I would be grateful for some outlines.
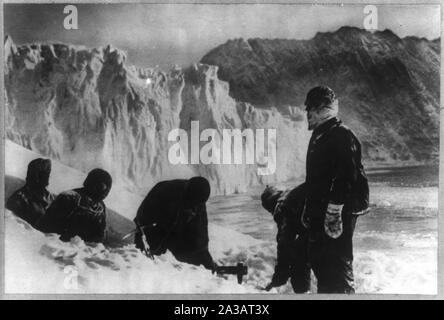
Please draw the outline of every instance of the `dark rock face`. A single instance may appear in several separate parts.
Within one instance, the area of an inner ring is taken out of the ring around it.
[[[311,87],[321,84],[330,86],[339,96],[340,116],[356,133],[362,141],[365,160],[373,162],[397,162],[434,161],[438,159],[439,131],[440,55],[440,39],[430,41],[423,38],[410,37],[400,38],[389,30],[379,31],[373,33],[353,27],[343,27],[332,33],[318,33],[312,40],[254,39],[245,40],[241,39],[231,40],[213,50],[203,57],[201,63],[219,66],[219,78],[230,83],[230,96],[239,101],[244,101],[263,108],[275,107],[283,113],[289,105],[303,108],[306,93]]]

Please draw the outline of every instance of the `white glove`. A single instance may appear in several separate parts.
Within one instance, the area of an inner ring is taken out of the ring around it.
[[[340,237],[343,231],[342,212],[343,205],[339,205],[333,204],[330,203],[328,206],[324,221],[324,229],[327,235],[332,238],[336,239]]]

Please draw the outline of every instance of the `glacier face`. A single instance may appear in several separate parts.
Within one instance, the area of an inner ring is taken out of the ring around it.
[[[249,186],[285,180],[303,176],[306,147],[309,138],[304,115],[296,106],[289,107],[289,112],[283,113],[274,108],[257,108],[247,102],[239,102],[230,97],[228,83],[218,79],[216,66],[197,64],[185,69],[175,67],[166,73],[155,68],[140,68],[127,64],[125,52],[110,46],[95,49],[63,44],[43,44],[15,45],[9,36],[5,41],[5,81],[6,97],[5,128],[8,139],[40,154],[58,160],[67,165],[86,172],[95,167],[101,167],[110,171],[113,177],[133,191],[144,193],[157,181],[174,178],[185,178],[195,175],[203,175],[211,181],[214,195],[246,191]],[[171,165],[168,159],[168,150],[172,143],[167,139],[170,131],[179,128],[189,132],[191,121],[199,121],[200,131],[209,128],[214,129],[222,135],[222,129],[276,129],[277,166],[274,175],[263,176],[257,175],[257,165],[246,164],[226,165],[183,164]]]

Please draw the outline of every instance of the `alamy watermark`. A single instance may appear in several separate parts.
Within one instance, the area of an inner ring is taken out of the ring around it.
[[[363,12],[365,15],[363,23],[364,28],[367,30],[377,30],[378,28],[378,10],[376,6],[374,5],[367,5],[366,7],[365,5]]]
[[[222,129],[222,136],[217,129],[209,128],[199,131],[199,121],[191,121],[190,137],[186,130],[177,128],[170,131],[168,135],[168,141],[173,142],[168,151],[168,158],[170,163],[175,165],[180,164],[203,164],[207,165],[211,164],[236,165],[244,164],[257,166],[257,171],[258,175],[271,175],[275,173],[276,169],[276,129],[255,129],[247,128],[242,130],[238,129]],[[201,142],[207,142],[202,145]]]
[[[271,175],[275,173],[276,169],[276,129],[254,129],[247,128],[241,131],[240,129],[222,129],[222,137],[216,129],[209,128],[199,131],[199,121],[191,121],[191,137],[188,137],[188,132],[183,129],[173,129],[168,136],[168,141],[173,142],[168,152],[168,158],[171,164],[219,164],[228,165],[232,164],[237,165],[244,164],[257,166],[257,171],[258,175]],[[363,25],[366,30],[378,30],[378,8],[374,5],[366,5],[363,10]],[[75,5],[70,4],[64,7],[63,12],[65,16],[63,23],[63,27],[67,30],[78,30],[78,11]],[[151,84],[151,79],[146,79],[145,87]],[[265,131],[267,134],[267,144],[265,138]],[[201,142],[206,142],[201,148]]]

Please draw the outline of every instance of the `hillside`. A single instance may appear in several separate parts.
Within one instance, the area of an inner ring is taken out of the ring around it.
[[[338,94],[340,107],[340,116],[357,134],[363,143],[364,158],[369,162],[383,162],[434,161],[438,160],[440,77],[440,38],[432,41],[423,38],[407,37],[402,39],[389,30],[379,31],[373,33],[353,27],[343,27],[334,32],[320,33],[310,40],[262,39],[234,39],[214,49],[202,58],[201,63],[219,66],[218,77],[230,84],[230,96],[239,101],[245,101],[263,108],[275,107],[284,114],[289,105],[304,108],[305,95],[311,87],[321,84],[330,86]]]

